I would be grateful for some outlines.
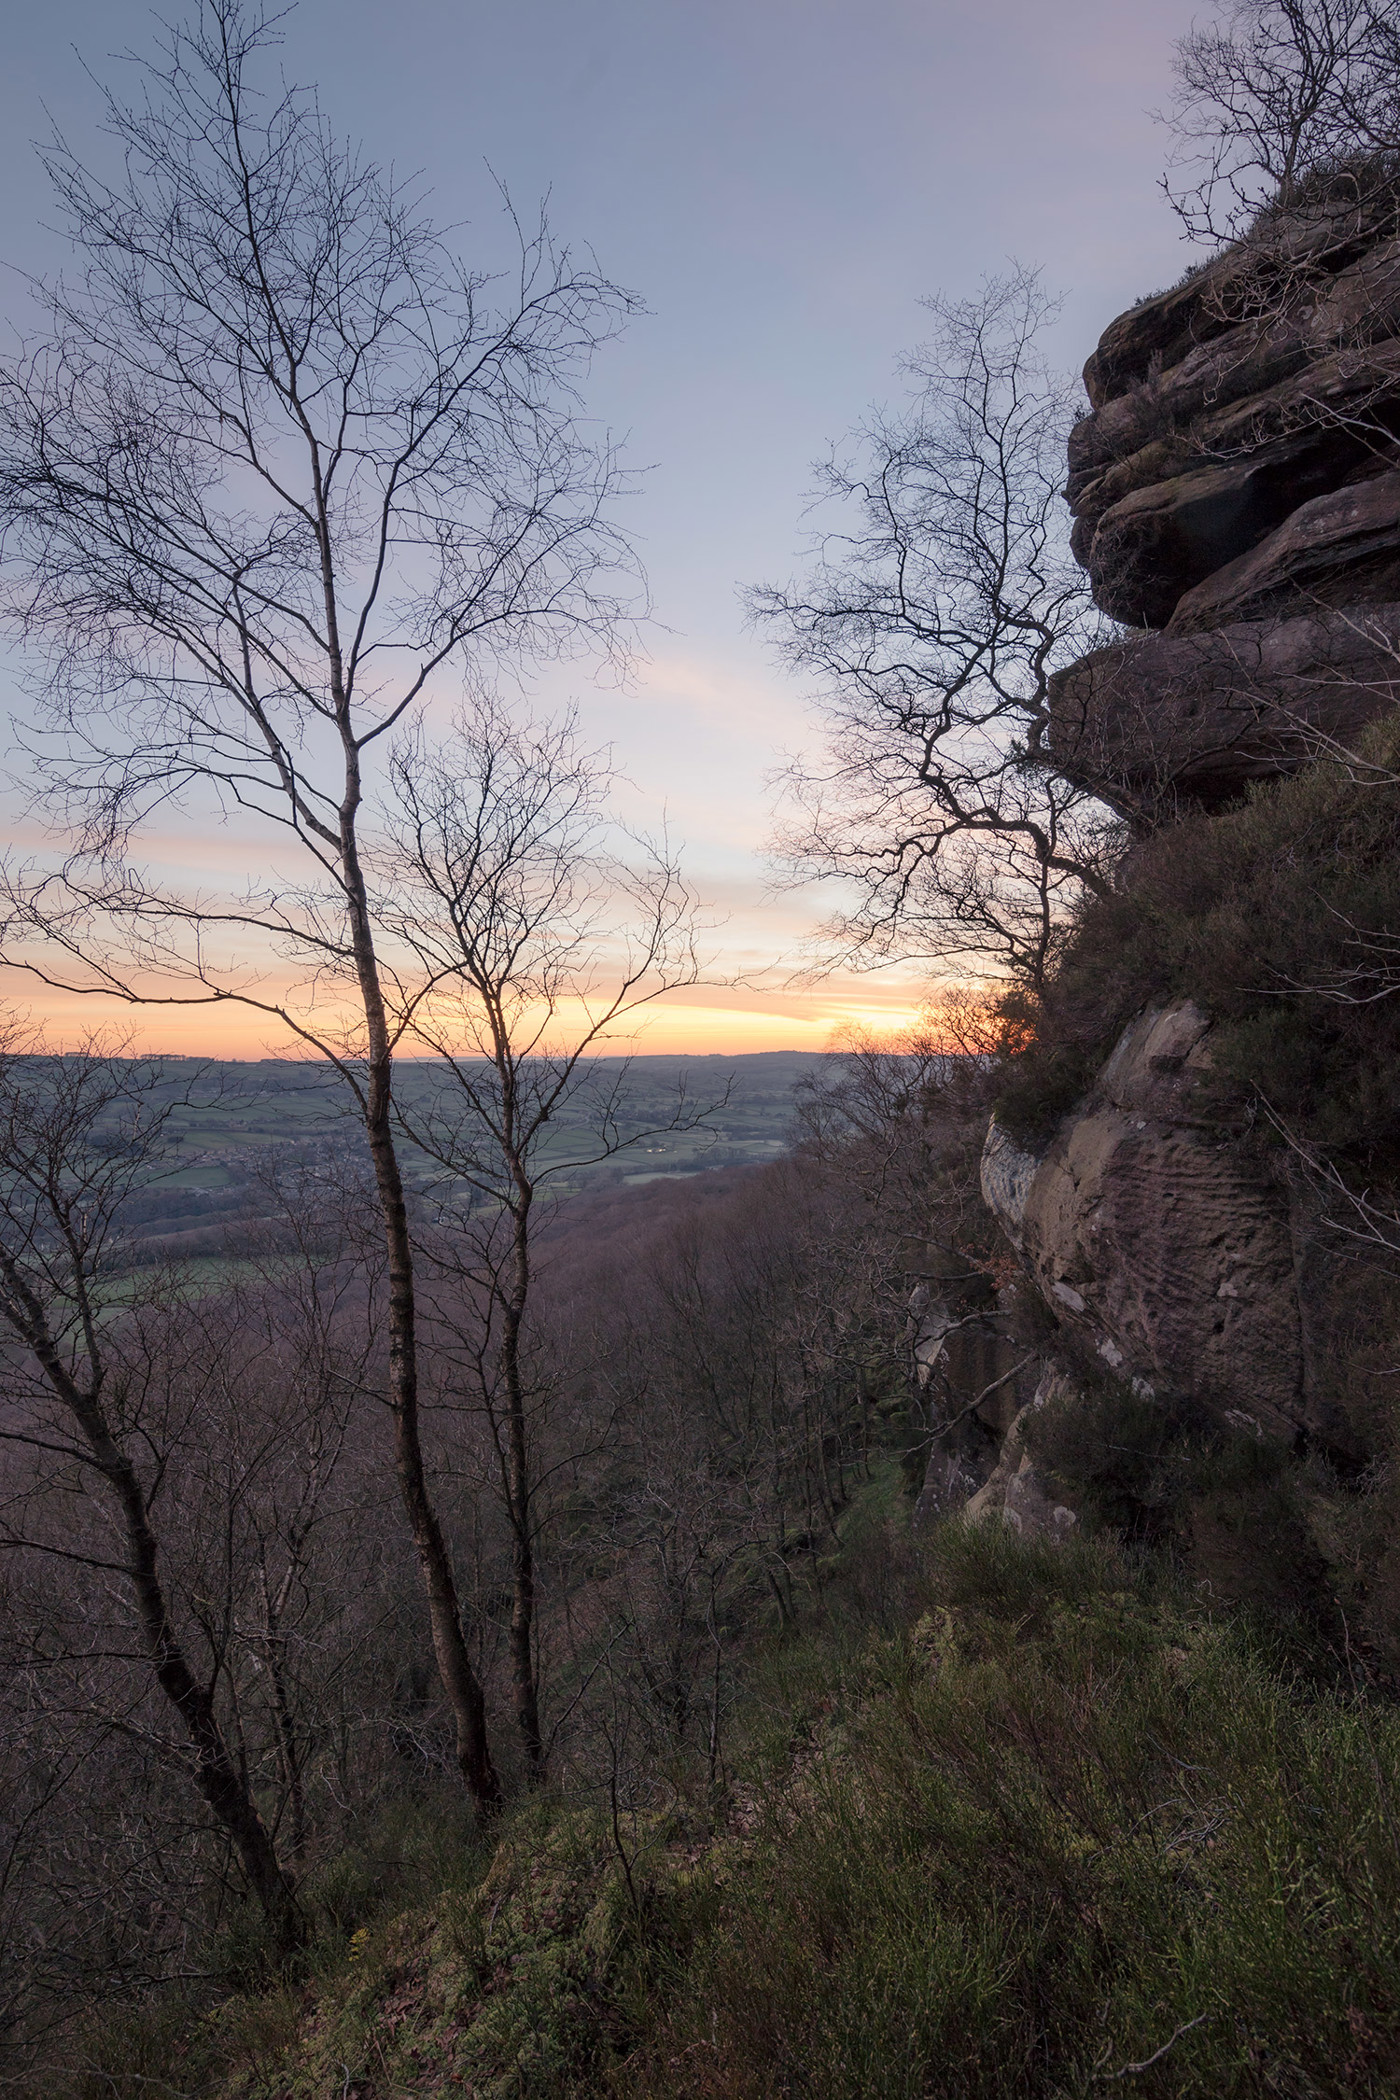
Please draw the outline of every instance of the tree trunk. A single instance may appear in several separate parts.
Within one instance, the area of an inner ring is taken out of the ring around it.
[[[156,1542],[147,1520],[142,1490],[129,1462],[119,1453],[114,1463],[100,1456],[98,1462],[121,1503],[129,1553],[128,1569],[157,1682],[181,1716],[195,1754],[193,1773],[196,1786],[234,1843],[246,1876],[283,1954],[291,1953],[303,1937],[303,1925],[290,1879],[282,1868],[246,1781],[231,1756],[208,1688],[194,1677],[169,1617],[158,1572]]]
[[[73,1417],[118,1506],[126,1550],[124,1572],[132,1588],[147,1653],[160,1688],[179,1715],[194,1754],[190,1772],[196,1786],[232,1843],[281,1953],[290,1954],[303,1937],[303,1924],[291,1882],[282,1868],[247,1781],[230,1751],[209,1688],[198,1680],[186,1657],[168,1609],[158,1565],[158,1549],[139,1475],[109,1427],[95,1388],[79,1386],[62,1360],[40,1306],[8,1261],[4,1263],[7,1285],[21,1316],[13,1321],[37,1359],[52,1389]]]
[[[529,1196],[525,1194],[515,1215],[514,1278],[503,1326],[502,1363],[506,1387],[508,1450],[508,1499],[513,1538],[513,1596],[509,1640],[514,1714],[531,1780],[544,1777],[545,1755],[540,1722],[534,1648],[535,1578],[532,1501],[521,1356],[521,1337],[530,1281]]]
[[[420,1434],[417,1379],[415,1278],[403,1188],[390,1120],[391,1079],[388,1056],[371,1066],[365,1121],[386,1233],[389,1285],[390,1397],[394,1423],[396,1466],[401,1493],[426,1590],[435,1659],[454,1724],[457,1761],[467,1787],[483,1812],[495,1811],[503,1795],[490,1753],[483,1691],[468,1654],[451,1560],[429,1490]]]
[[[307,1834],[302,1760],[285,1676],[281,1627],[281,1605],[289,1591],[290,1572],[277,1601],[273,1599],[267,1577],[265,1556],[260,1563],[260,1579],[264,1604],[264,1643],[274,1723],[290,1825],[286,1854],[298,1863],[304,1858]]]
[[[346,765],[345,795],[339,812],[341,868],[369,1049],[364,1119],[386,1239],[389,1300],[389,1396],[394,1425],[396,1471],[427,1597],[431,1634],[439,1676],[453,1721],[457,1762],[465,1782],[480,1811],[493,1813],[503,1797],[489,1748],[483,1690],[468,1653],[451,1559],[429,1488],[420,1434],[416,1333],[416,1283],[403,1184],[392,1127],[392,1042],[373,940],[367,888],[358,852],[357,820],[361,794],[359,754],[350,730],[339,653],[328,545],[324,546],[327,611],[332,641],[332,672]]]

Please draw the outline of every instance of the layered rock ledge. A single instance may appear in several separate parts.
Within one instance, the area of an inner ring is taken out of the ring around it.
[[[1102,610],[1139,633],[1083,660],[1054,681],[1048,742],[1055,764],[1136,815],[1155,794],[1214,805],[1268,774],[1291,771],[1333,738],[1346,741],[1395,698],[1400,680],[1400,200],[1393,176],[1367,183],[1362,170],[1305,214],[1270,219],[1180,285],[1118,317],[1084,371],[1092,410],[1071,435],[1067,497],[1075,517],[1074,546]]]
[[[1336,744],[1346,748],[1382,710],[1400,701],[1400,604],[1341,609],[1317,607],[1256,621],[1234,620],[1212,632],[1144,634],[1094,652],[1054,678],[1051,693],[1055,766],[1064,776],[1101,794],[1129,818],[1156,819],[1180,803],[1213,809],[1231,801],[1251,782],[1290,773]]]

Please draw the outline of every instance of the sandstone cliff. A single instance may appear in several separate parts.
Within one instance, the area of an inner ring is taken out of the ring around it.
[[[1195,1096],[1209,1069],[1210,1019],[1188,1004],[1142,1016],[1123,1035],[1091,1094],[1039,1156],[1023,1151],[993,1122],[982,1161],[983,1194],[1078,1352],[1150,1393],[1187,1392],[1221,1414],[1290,1438],[1311,1423],[1299,1285],[1307,1259],[1293,1220],[1291,1191],[1250,1146],[1219,1133]]]
[[[1248,1133],[1222,1128],[1210,1088],[1212,1022],[1193,1002],[1140,1015],[1125,1031],[1090,1092],[1043,1146],[1029,1150],[992,1121],[982,1159],[982,1192],[1050,1316],[1037,1344],[1037,1390],[1010,1426],[994,1471],[968,1502],[970,1514],[1002,1512],[1020,1528],[1056,1532],[1073,1520],[1062,1494],[1040,1476],[1020,1440],[1028,1415],[1050,1400],[1072,1405],[1076,1385],[1113,1382],[1145,1401],[1179,1411],[1185,1402],[1204,1420],[1237,1432],[1347,1457],[1351,1431],[1336,1407],[1331,1381],[1316,1370],[1328,1317],[1328,1266],[1318,1244],[1314,1209],[1283,1157],[1263,1155]]]
[[[1182,804],[1217,806],[1253,780],[1296,768],[1328,737],[1346,739],[1400,692],[1400,213],[1393,181],[1349,179],[1305,212],[1271,218],[1179,286],[1134,308],[1110,325],[1084,372],[1092,409],[1071,435],[1067,497],[1075,517],[1074,546],[1102,610],[1137,632],[1084,658],[1054,681],[1049,742],[1059,768],[1147,822]]]
[[[1250,815],[1218,816],[1254,782],[1283,778],[1355,739],[1400,700],[1400,196],[1393,181],[1352,176],[1292,215],[1267,215],[1248,238],[1110,325],[1084,372],[1092,410],[1071,435],[1068,488],[1076,551],[1103,611],[1137,631],[1085,656],[1053,681],[1049,747],[1058,768],[1118,806],[1168,853],[1172,818],[1193,814],[1197,841]],[[1074,1520],[1056,1480],[1036,1471],[1034,1417],[1100,1388],[1116,1388],[1128,1406],[1195,1411],[1192,1419],[1355,1476],[1379,1462],[1340,1399],[1335,1346],[1348,1282],[1319,1217],[1316,1188],[1285,1147],[1262,1145],[1247,1112],[1258,1074],[1234,1072],[1235,1110],[1223,1109],[1215,1062],[1219,1023],[1189,973],[1185,989],[1156,999],[1100,1040],[1083,1094],[1041,1142],[1029,1146],[993,1120],[982,1160],[982,1191],[1041,1309],[1033,1384],[967,1505],[1052,1534]],[[1336,926],[1338,969],[1315,971],[1313,986],[1344,982],[1358,942],[1393,943],[1392,928],[1319,894],[1288,907]],[[1269,963],[1250,982],[1290,997],[1286,968]],[[1382,999],[1393,981],[1381,971],[1361,991]],[[1319,1074],[1313,1092],[1347,1082]]]

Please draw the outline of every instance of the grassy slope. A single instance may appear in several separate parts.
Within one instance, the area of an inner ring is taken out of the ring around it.
[[[633,1816],[541,1799],[511,1816],[493,1850],[459,1849],[432,1867],[436,1893],[322,1944],[313,1976],[292,1988],[230,2001],[180,2040],[128,2030],[120,2074],[78,2086],[93,2095],[180,2090],[235,2100],[387,2100],[398,2095],[553,2096],[848,2100],[1128,2091],[1148,2095],[1381,2095],[1400,2081],[1400,1718],[1389,1706],[1294,1676],[1239,1624],[1215,1621],[1168,1582],[1088,1542],[1056,1549],[950,1526],[917,1554],[888,1527],[866,1525],[801,1634],[759,1659],[719,1813],[679,1780],[670,1806]]]

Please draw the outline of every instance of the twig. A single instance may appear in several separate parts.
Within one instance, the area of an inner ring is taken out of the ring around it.
[[[985,1387],[956,1415],[938,1424],[928,1432],[925,1442],[937,1442],[955,1428],[978,1408],[992,1393],[1015,1377],[1036,1359],[1033,1352]]]
[[[1179,2026],[1162,2046],[1147,2058],[1138,2062],[1126,2064],[1115,2072],[1099,2074],[1105,2078],[1117,2080],[1127,2076],[1140,2074],[1163,2058],[1181,2037],[1204,2022],[1210,2016],[1208,2012],[1204,2012]]]

